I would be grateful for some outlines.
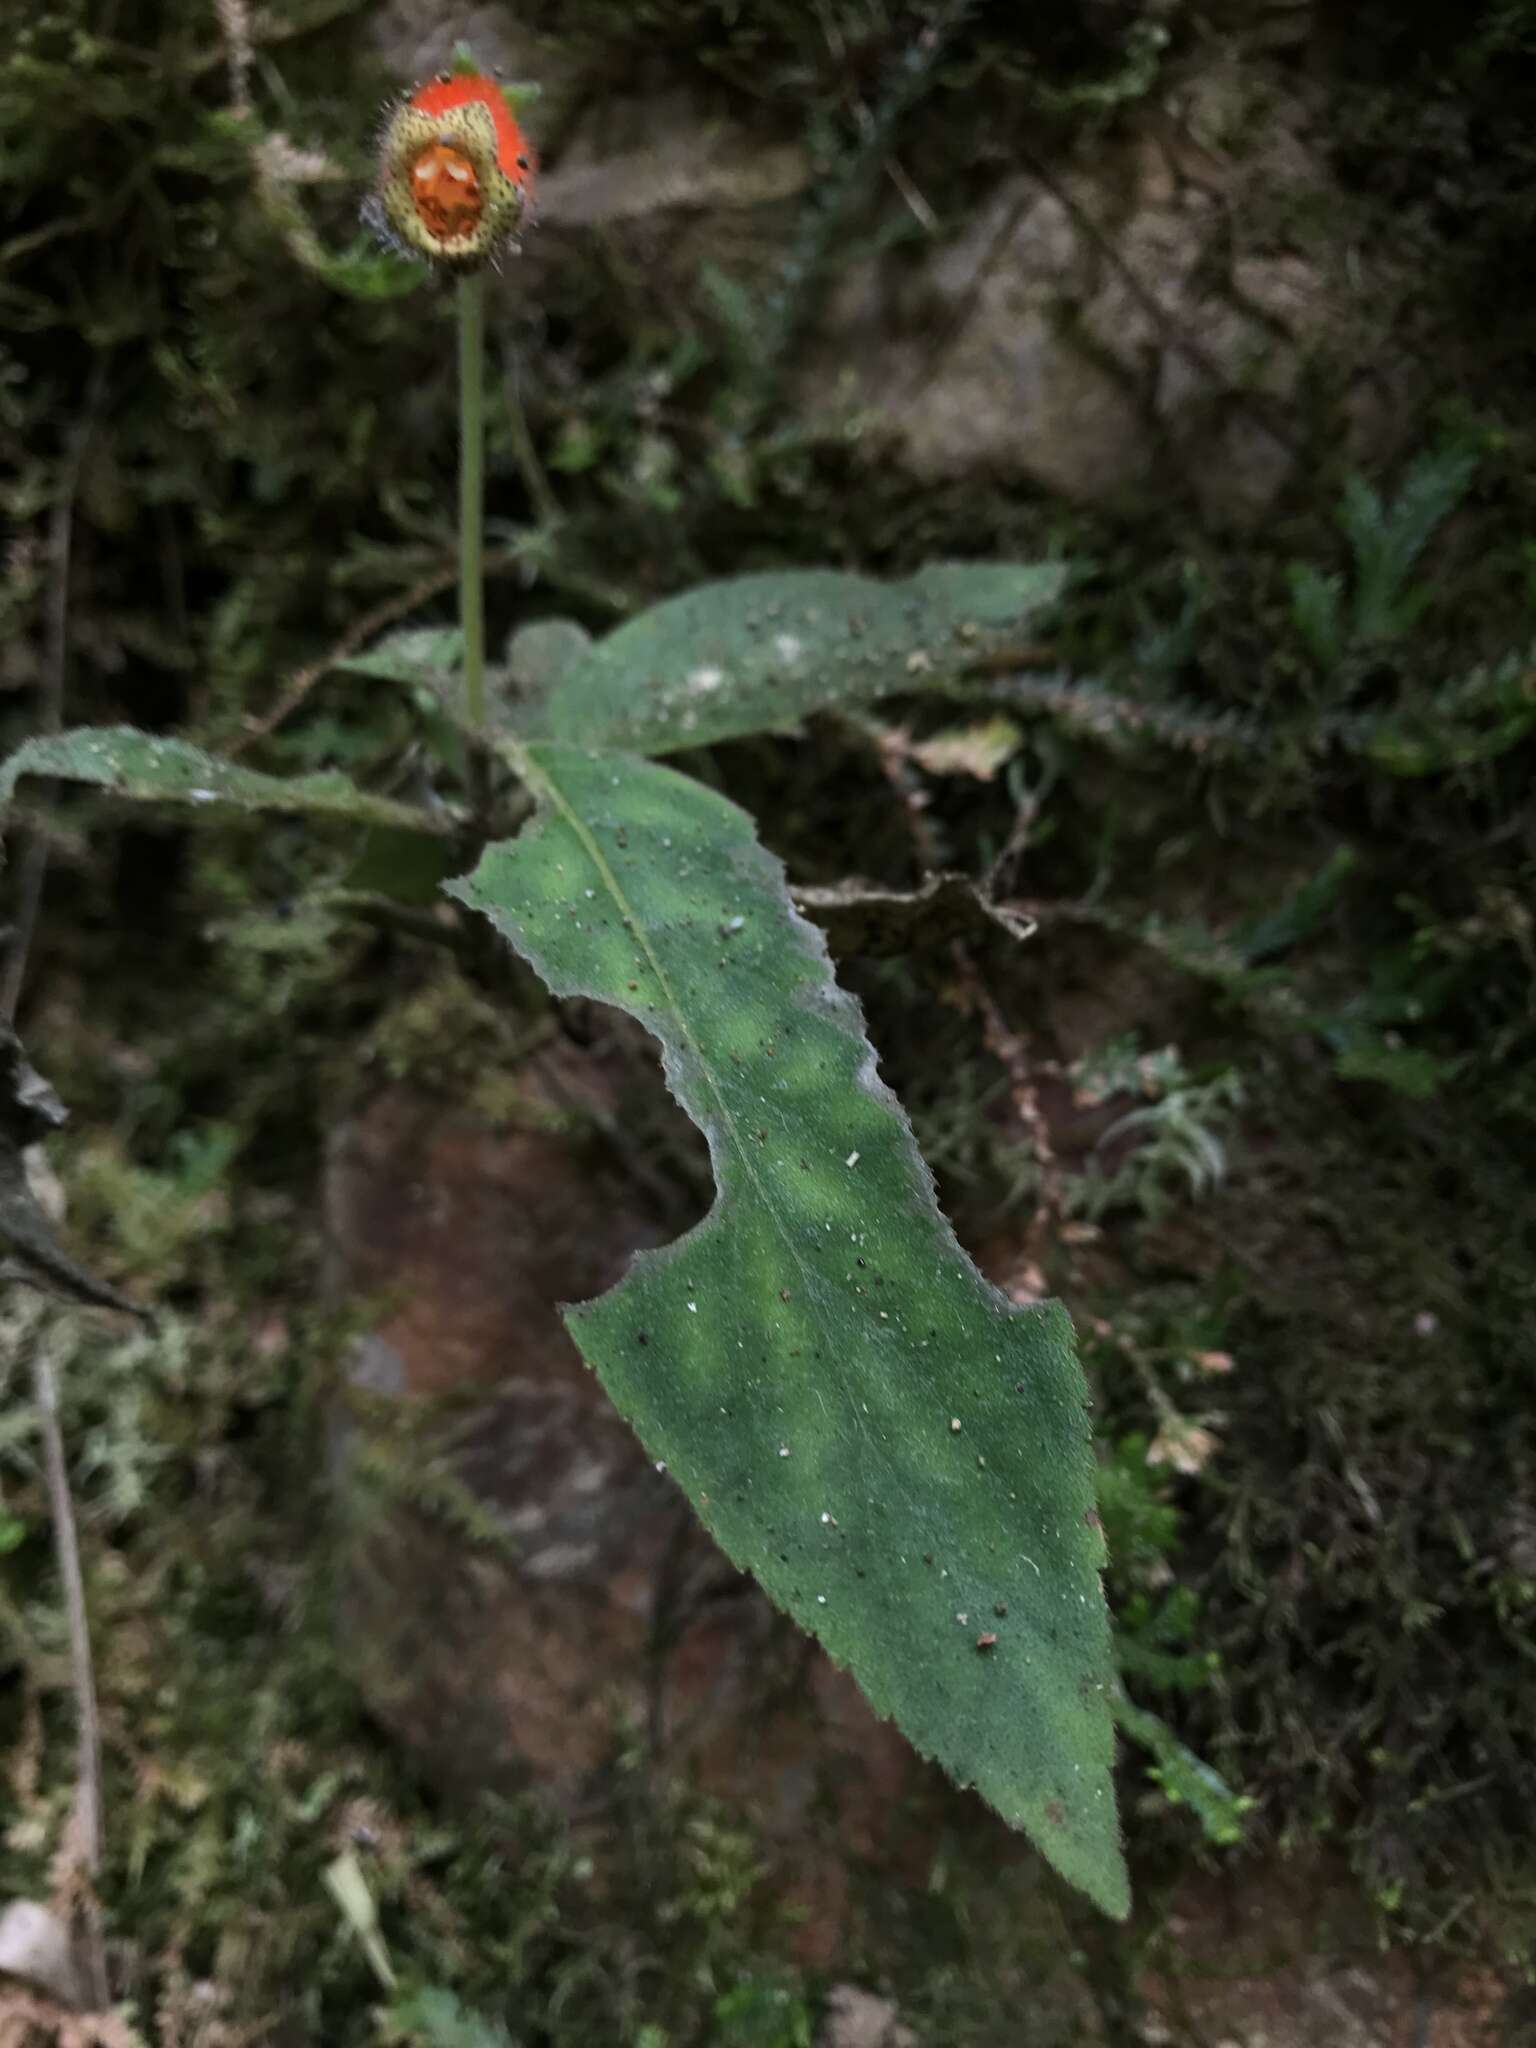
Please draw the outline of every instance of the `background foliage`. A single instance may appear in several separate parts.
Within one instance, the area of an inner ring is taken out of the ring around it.
[[[1530,216],[1536,16],[1527,4],[1330,10],[1306,48],[1328,103],[1327,147],[1367,230],[1392,238],[1423,277],[1424,324],[1401,343],[1436,366],[1397,453],[1366,477],[1342,472],[1325,376],[1305,464],[1259,532],[1217,533],[1173,485],[1154,516],[1092,514],[995,481],[918,491],[883,454],[810,432],[782,388],[841,238],[877,233],[855,102],[875,104],[937,8],[844,9],[831,42],[803,7],[579,0],[528,18],[623,71],[638,62],[693,81],[766,129],[807,126],[821,172],[796,214],[789,287],[765,300],[637,297],[612,234],[571,245],[542,302],[508,307],[521,401],[492,430],[498,626],[573,615],[591,630],[704,574],[822,563],[904,573],[931,556],[1064,553],[1080,570],[1052,659],[1077,680],[997,692],[1017,739],[991,782],[928,772],[858,725],[827,723],[802,742],[721,744],[704,772],[765,818],[797,885],[958,865],[1029,901],[1043,936],[1021,954],[981,952],[986,987],[1081,1118],[1053,1173],[1011,1120],[1008,1050],[939,952],[861,953],[844,967],[969,1240],[1017,1237],[1043,1199],[1065,1220],[1039,1252],[1089,1338],[1120,1634],[1137,1692],[1250,1798],[1248,1855],[1322,1837],[1354,1865],[1395,1931],[1529,1960],[1531,1736],[1524,1696],[1536,1562],[1531,1419],[1536,847],[1532,842]],[[214,1981],[228,2028],[278,2008],[311,2037],[364,2040],[379,1990],[320,1881],[337,1850],[366,1834],[397,1964],[534,2039],[796,2040],[815,1999],[773,1959],[749,1841],[730,1819],[621,1774],[614,1800],[633,1852],[619,1895],[592,1899],[576,1848],[526,1815],[511,1883],[505,1814],[448,1823],[388,1755],[334,1666],[320,1520],[325,1396],[345,1332],[317,1308],[307,1216],[323,1132],[359,1084],[354,1039],[399,1050],[402,1000],[434,985],[425,953],[315,900],[357,879],[325,827],[274,819],[258,840],[147,829],[31,799],[54,856],[23,1035],[75,1112],[55,1162],[69,1189],[71,1234],[110,1276],[184,1316],[163,1348],[15,1307],[8,1349],[58,1344],[105,1664],[113,1931],[132,1949],[158,2039],[216,2041],[193,1988]],[[50,0],[0,55],[0,486],[9,538],[0,593],[6,739],[32,731],[60,519],[70,527],[69,712],[243,746],[263,771],[361,769],[382,794],[413,790],[422,729],[407,694],[333,674],[261,739],[288,677],[382,608],[430,622],[451,560],[451,354],[445,307],[376,264],[353,227],[383,75],[363,5],[292,4],[259,27],[249,121],[234,115],[225,40],[194,0]],[[1257,33],[1245,10],[983,5],[886,113],[945,218],[1009,155],[1022,93],[1039,146],[1092,146],[1206,38]],[[13,1387],[3,1447],[10,1865],[16,1889],[44,1889],[68,1794],[69,1746],[46,1523],[25,1402]],[[963,1881],[896,1917],[883,1971],[917,2020],[990,2039],[966,2003],[978,1956],[1025,1968]],[[1184,1811],[1132,1766],[1148,1904],[1203,1852]],[[906,743],[923,746],[955,716],[915,707]],[[920,830],[898,796],[921,775]]]

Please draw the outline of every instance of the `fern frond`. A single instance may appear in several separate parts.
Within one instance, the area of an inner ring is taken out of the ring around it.
[[[1354,642],[1361,647],[1378,648],[1401,638],[1416,621],[1428,600],[1428,592],[1409,589],[1412,574],[1434,534],[1465,497],[1478,464],[1476,453],[1455,445],[1425,454],[1412,466],[1390,505],[1358,475],[1347,479],[1339,519],[1355,560],[1352,623]]]
[[[1015,674],[987,688],[988,701],[1016,709],[1046,713],[1073,730],[1127,752],[1148,741],[1173,746],[1196,755],[1219,752],[1246,752],[1264,745],[1265,733],[1259,722],[1235,710],[1215,712],[1167,698],[1140,697],[1061,672],[1048,675]]]
[[[1309,563],[1294,563],[1288,571],[1292,601],[1292,621],[1317,665],[1327,673],[1338,666],[1347,650],[1343,616],[1344,579],[1338,574],[1325,574]]]

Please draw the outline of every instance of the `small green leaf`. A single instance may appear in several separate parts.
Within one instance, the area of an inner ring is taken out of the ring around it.
[[[358,1941],[381,1984],[388,1990],[394,1991],[397,1981],[380,1928],[377,1905],[355,1852],[349,1848],[336,1857],[324,1870],[324,1881],[342,1915]]]
[[[25,742],[0,765],[0,815],[10,805],[18,780],[27,775],[49,776],[94,785],[126,798],[151,803],[173,803],[212,813],[223,809],[335,816],[355,822],[433,833],[448,831],[451,820],[360,791],[345,775],[332,771],[285,779],[250,770],[206,753],[182,741],[145,734],[130,728],[84,728]]]
[[[457,627],[404,628],[391,634],[371,648],[336,664],[337,671],[380,680],[429,685],[442,690],[457,681],[462,662],[462,634]]]
[[[1430,1101],[1456,1076],[1457,1063],[1420,1048],[1392,1044],[1381,1036],[1363,1035],[1337,1055],[1334,1069],[1342,1079],[1375,1082],[1415,1101]]]
[[[1058,1304],[1017,1308],[981,1278],[953,1236],[900,1106],[879,1079],[857,1004],[837,988],[822,936],[793,910],[782,872],[739,809],[692,781],[641,760],[552,745],[517,750],[540,813],[516,841],[492,847],[453,895],[486,914],[560,996],[592,996],[635,1014],[662,1042],[669,1086],[708,1137],[719,1198],[706,1220],[671,1248],[640,1256],[616,1290],[567,1316],[579,1345],[654,1457],[665,1460],[726,1552],[853,1673],[876,1709],[1033,1838],[1058,1870],[1116,1916],[1128,1909],[1112,1787],[1111,1660],[1084,1391],[1068,1319]]]
[[[592,636],[576,622],[557,618],[528,623],[513,635],[508,650],[508,679],[514,696],[541,700],[549,695],[574,668],[591,654]]]
[[[1186,1747],[1160,1717],[1134,1704],[1119,1686],[1114,1695],[1115,1719],[1127,1735],[1150,1752],[1155,1761],[1150,1773],[1171,1803],[1188,1805],[1195,1814],[1207,1840],[1220,1846],[1234,1846],[1242,1840],[1244,1817],[1256,1803],[1251,1797],[1234,1793],[1216,1771]]]
[[[936,564],[898,585],[831,571],[797,571],[747,576],[701,587],[655,606],[608,635],[564,671],[543,704],[527,707],[520,727],[532,737],[568,740],[655,755],[794,724],[815,711],[857,706],[896,694],[951,686],[979,663],[1023,644],[1068,581],[1065,566]]]
[[[402,2029],[425,2048],[513,2048],[512,2038],[503,2023],[487,2019],[465,2007],[456,1995],[442,1987],[424,1987],[396,2001],[389,2011],[392,2027]]]
[[[1353,847],[1338,846],[1321,868],[1270,909],[1256,917],[1231,936],[1229,943],[1248,967],[1285,955],[1306,940],[1333,910],[1359,862]]]

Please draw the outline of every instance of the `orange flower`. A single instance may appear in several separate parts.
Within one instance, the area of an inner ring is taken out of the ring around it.
[[[399,248],[454,269],[476,268],[514,237],[528,210],[536,158],[498,81],[478,72],[443,73],[405,99],[387,118],[380,151],[380,179],[373,209]]]

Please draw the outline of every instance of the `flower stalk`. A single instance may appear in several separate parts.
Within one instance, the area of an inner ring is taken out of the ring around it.
[[[463,645],[463,710],[467,726],[476,739],[484,739],[487,727],[483,560],[485,272],[479,269],[465,273],[458,282],[460,438],[460,608]]]
[[[461,44],[453,67],[413,90],[390,111],[381,139],[378,182],[363,211],[390,245],[457,279],[460,458],[459,573],[463,671],[462,716],[471,740],[467,775],[473,807],[483,815],[488,792],[484,746],[488,735],[483,577],[485,271],[515,239],[527,216],[536,170],[536,153],[517,120],[516,108],[533,95],[534,88],[508,86],[479,70],[471,51]]]

